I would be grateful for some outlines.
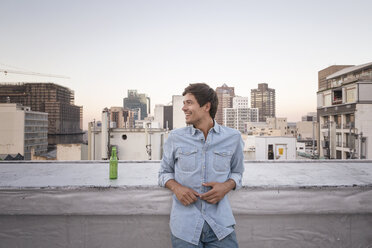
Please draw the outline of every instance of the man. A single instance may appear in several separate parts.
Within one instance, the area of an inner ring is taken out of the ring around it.
[[[173,248],[204,247],[221,247],[225,248],[238,247],[234,228],[235,222],[229,202],[226,195],[231,189],[239,189],[242,185],[241,180],[244,169],[243,158],[243,143],[239,131],[222,126],[214,121],[218,103],[218,99],[215,91],[203,82],[189,85],[183,92],[184,100],[182,109],[185,114],[186,123],[190,126],[174,130],[170,134],[164,146],[164,152],[159,173],[159,185],[170,189],[173,193],[173,204],[170,217],[171,239]]]

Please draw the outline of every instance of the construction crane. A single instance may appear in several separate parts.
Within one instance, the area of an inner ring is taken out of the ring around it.
[[[65,76],[59,75],[48,74],[33,72],[21,71],[13,70],[9,70],[1,69],[0,67],[0,73],[4,73],[5,75],[10,74],[15,74],[30,75],[37,76],[48,77],[61,78],[70,79],[70,78]]]

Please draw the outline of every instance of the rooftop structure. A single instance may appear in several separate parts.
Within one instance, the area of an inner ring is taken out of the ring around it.
[[[37,248],[66,246],[73,247],[123,247],[146,247],[159,248],[170,247],[169,215],[171,208],[171,191],[157,186],[157,175],[159,167],[159,161],[148,162],[144,161],[132,162],[119,161],[118,180],[109,180],[109,165],[107,161],[77,162],[31,162],[0,162],[0,247],[24,247]],[[241,247],[277,247],[281,248],[308,247],[367,247],[371,246],[372,212],[372,161],[307,161],[253,162],[246,163],[243,178],[243,189],[228,193],[232,208],[237,221],[236,228],[238,241]]]
[[[243,136],[245,144],[244,151],[244,156],[246,160],[257,160],[261,161],[268,160],[296,160],[296,141],[295,137],[271,136],[256,136],[248,135],[244,137]]]

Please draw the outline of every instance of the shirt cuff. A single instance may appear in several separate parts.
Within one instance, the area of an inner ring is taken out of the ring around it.
[[[159,184],[161,187],[165,187],[166,182],[172,179],[175,179],[174,174],[175,173],[166,173],[168,174],[164,174],[159,178],[160,180],[159,179]]]
[[[234,190],[237,190],[241,188],[242,186],[242,175],[239,173],[231,173],[229,180],[230,179],[231,179],[235,181],[236,185]]]

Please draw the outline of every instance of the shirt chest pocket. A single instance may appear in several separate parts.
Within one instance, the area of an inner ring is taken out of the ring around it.
[[[230,170],[230,164],[232,156],[232,152],[230,151],[213,151],[213,167],[215,171],[220,172],[226,172]]]
[[[195,148],[180,148],[178,152],[177,153],[178,163],[179,169],[185,172],[191,172],[195,170],[196,170],[197,149]]]

